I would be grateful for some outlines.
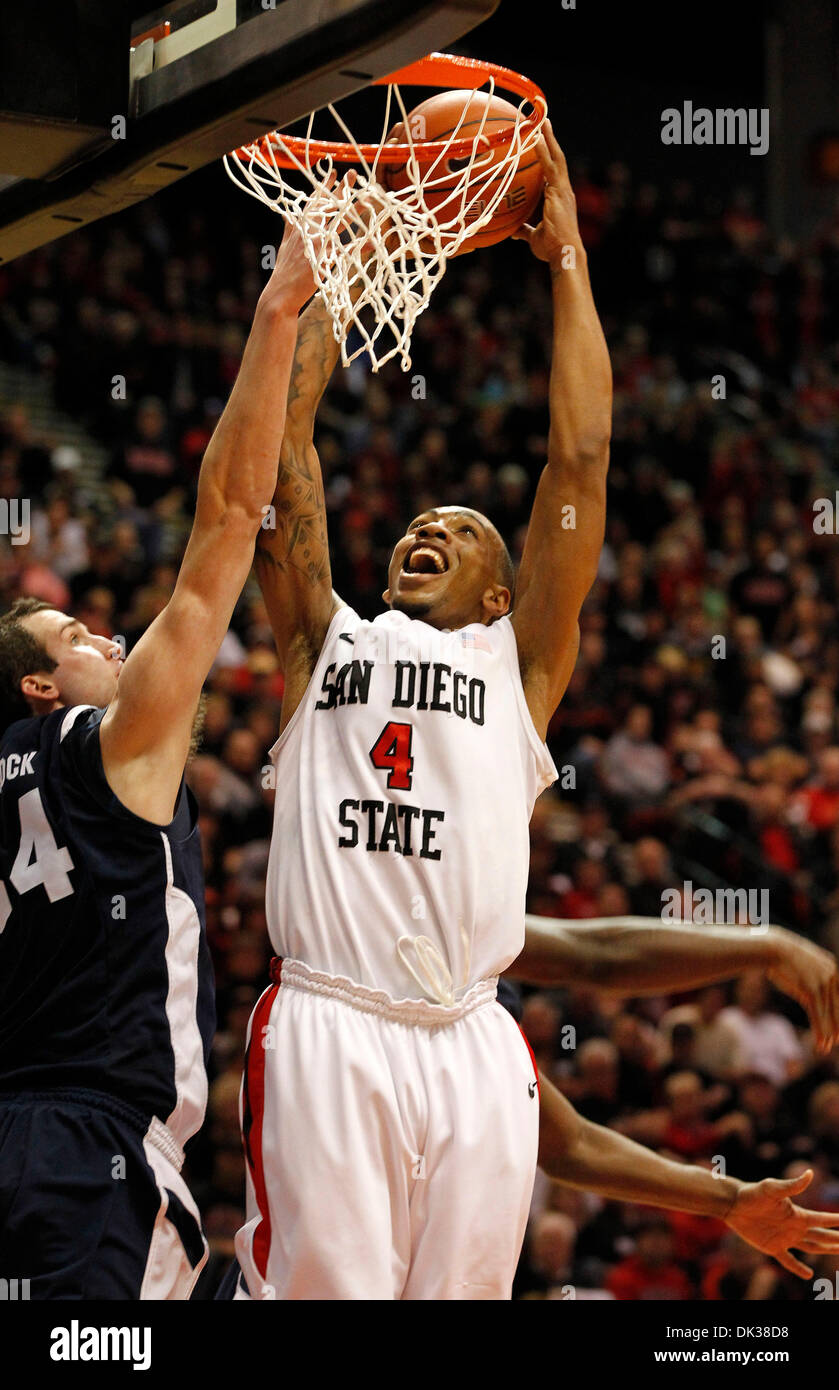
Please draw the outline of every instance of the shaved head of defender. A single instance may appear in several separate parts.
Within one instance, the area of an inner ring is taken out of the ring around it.
[[[388,571],[388,587],[382,596],[391,608],[440,628],[455,629],[476,622],[488,624],[507,613],[512,603],[515,573],[511,556],[498,530],[486,516],[468,507],[448,506],[428,510],[412,521],[393,551]]]

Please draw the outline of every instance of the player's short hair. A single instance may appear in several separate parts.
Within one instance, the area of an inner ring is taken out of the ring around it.
[[[512,609],[515,593],[516,569],[510,551],[503,539],[499,534],[500,545],[499,566],[499,579],[503,586],[510,590],[510,605]]]
[[[17,720],[32,716],[32,712],[20,688],[21,681],[25,676],[39,671],[49,673],[59,664],[51,657],[44,646],[21,621],[37,612],[54,609],[54,604],[35,598],[19,598],[0,619],[0,733]]]

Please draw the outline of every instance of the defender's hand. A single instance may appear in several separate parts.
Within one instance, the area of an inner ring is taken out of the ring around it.
[[[313,295],[316,287],[312,268],[305,253],[302,236],[295,226],[287,223],[282,241],[278,249],[273,272],[261,296],[262,302],[281,306],[297,313]]]
[[[263,292],[262,299],[269,303],[278,304],[297,313],[315,292],[316,286],[314,273],[305,252],[303,238],[296,225],[288,221],[281,244],[278,250],[272,275]],[[337,175],[333,169],[325,183],[323,189],[316,189],[309,198],[307,209],[312,209],[320,202],[334,203],[338,195],[344,195],[353,187],[356,177],[353,169],[338,184]],[[320,239],[314,239],[314,246],[316,258],[321,254]]]
[[[791,1253],[792,1249],[819,1255],[839,1253],[839,1213],[805,1210],[795,1205],[791,1198],[802,1192],[811,1182],[814,1171],[808,1170],[797,1178],[788,1180],[768,1179],[758,1183],[743,1183],[725,1219],[727,1225],[755,1248],[775,1258],[785,1269],[803,1279],[811,1279],[814,1271]]]
[[[817,1050],[823,1053],[829,1052],[839,1041],[839,965],[832,953],[817,946],[803,938],[779,928],[772,928],[777,953],[776,962],[766,973],[770,982],[802,1005],[809,1017]]]
[[[536,258],[559,265],[564,247],[572,244],[579,254],[581,248],[575,196],[571,185],[565,156],[553,132],[550,122],[546,118],[536,150],[544,171],[546,181],[542,219],[536,227],[525,223],[513,237],[517,239],[527,240]]]

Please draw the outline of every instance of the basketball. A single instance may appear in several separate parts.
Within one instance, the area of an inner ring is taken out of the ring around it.
[[[408,114],[408,127],[413,141],[438,141],[451,137],[463,117],[456,139],[489,135],[514,126],[518,108],[501,98],[481,92],[467,93],[461,89],[441,92],[420,103]],[[534,149],[523,154],[511,183],[491,221],[462,245],[456,255],[493,245],[512,235],[531,217],[542,195],[544,184],[542,167]],[[448,156],[440,160],[432,179],[441,181],[425,191],[425,202],[442,224],[457,216],[462,196],[458,180],[469,159]],[[476,185],[490,198],[504,176],[503,161],[510,147],[508,139],[479,157],[468,187]],[[398,191],[411,183],[405,164],[385,168],[384,181],[389,190]],[[401,122],[389,132],[388,143],[408,143],[405,124]],[[467,219],[477,220],[486,205],[481,196],[467,213]],[[502,166],[496,179],[486,179],[487,170],[496,165]],[[421,176],[433,161],[424,164],[419,150],[417,157]],[[452,175],[450,184],[445,178],[446,172]]]

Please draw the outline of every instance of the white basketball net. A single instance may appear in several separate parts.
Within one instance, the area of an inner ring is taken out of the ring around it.
[[[331,180],[338,163],[330,154],[311,167],[278,132],[224,158],[225,167],[233,182],[299,228],[321,297],[330,315],[344,366],[366,351],[374,371],[399,354],[403,371],[409,370],[412,329],[445,271],[448,259],[491,221],[513,182],[521,157],[535,146],[545,114],[542,110],[537,124],[522,132],[528,101],[521,100],[511,125],[509,147],[499,159],[494,148],[486,149],[485,122],[492,116],[487,102],[470,154],[458,163],[456,172],[448,167],[447,151],[457,139],[475,89],[464,89],[464,112],[437,158],[421,162],[422,142],[414,137],[398,84],[388,84],[382,136],[376,158],[369,163],[339,112],[331,104],[327,108],[353,148],[353,162],[361,168],[352,188],[343,179]],[[393,124],[391,115],[395,100],[406,132],[400,139],[413,151],[404,170],[408,186],[390,191],[378,177],[381,149]],[[295,188],[288,177],[292,171],[279,164],[274,151],[282,151],[305,178],[305,188]],[[445,188],[445,222],[427,206],[426,195]],[[361,342],[350,352],[346,340],[354,326]],[[305,135],[306,151],[314,140],[312,112]],[[484,85],[490,97],[495,90],[494,78]],[[360,316],[371,308],[372,327]]]

